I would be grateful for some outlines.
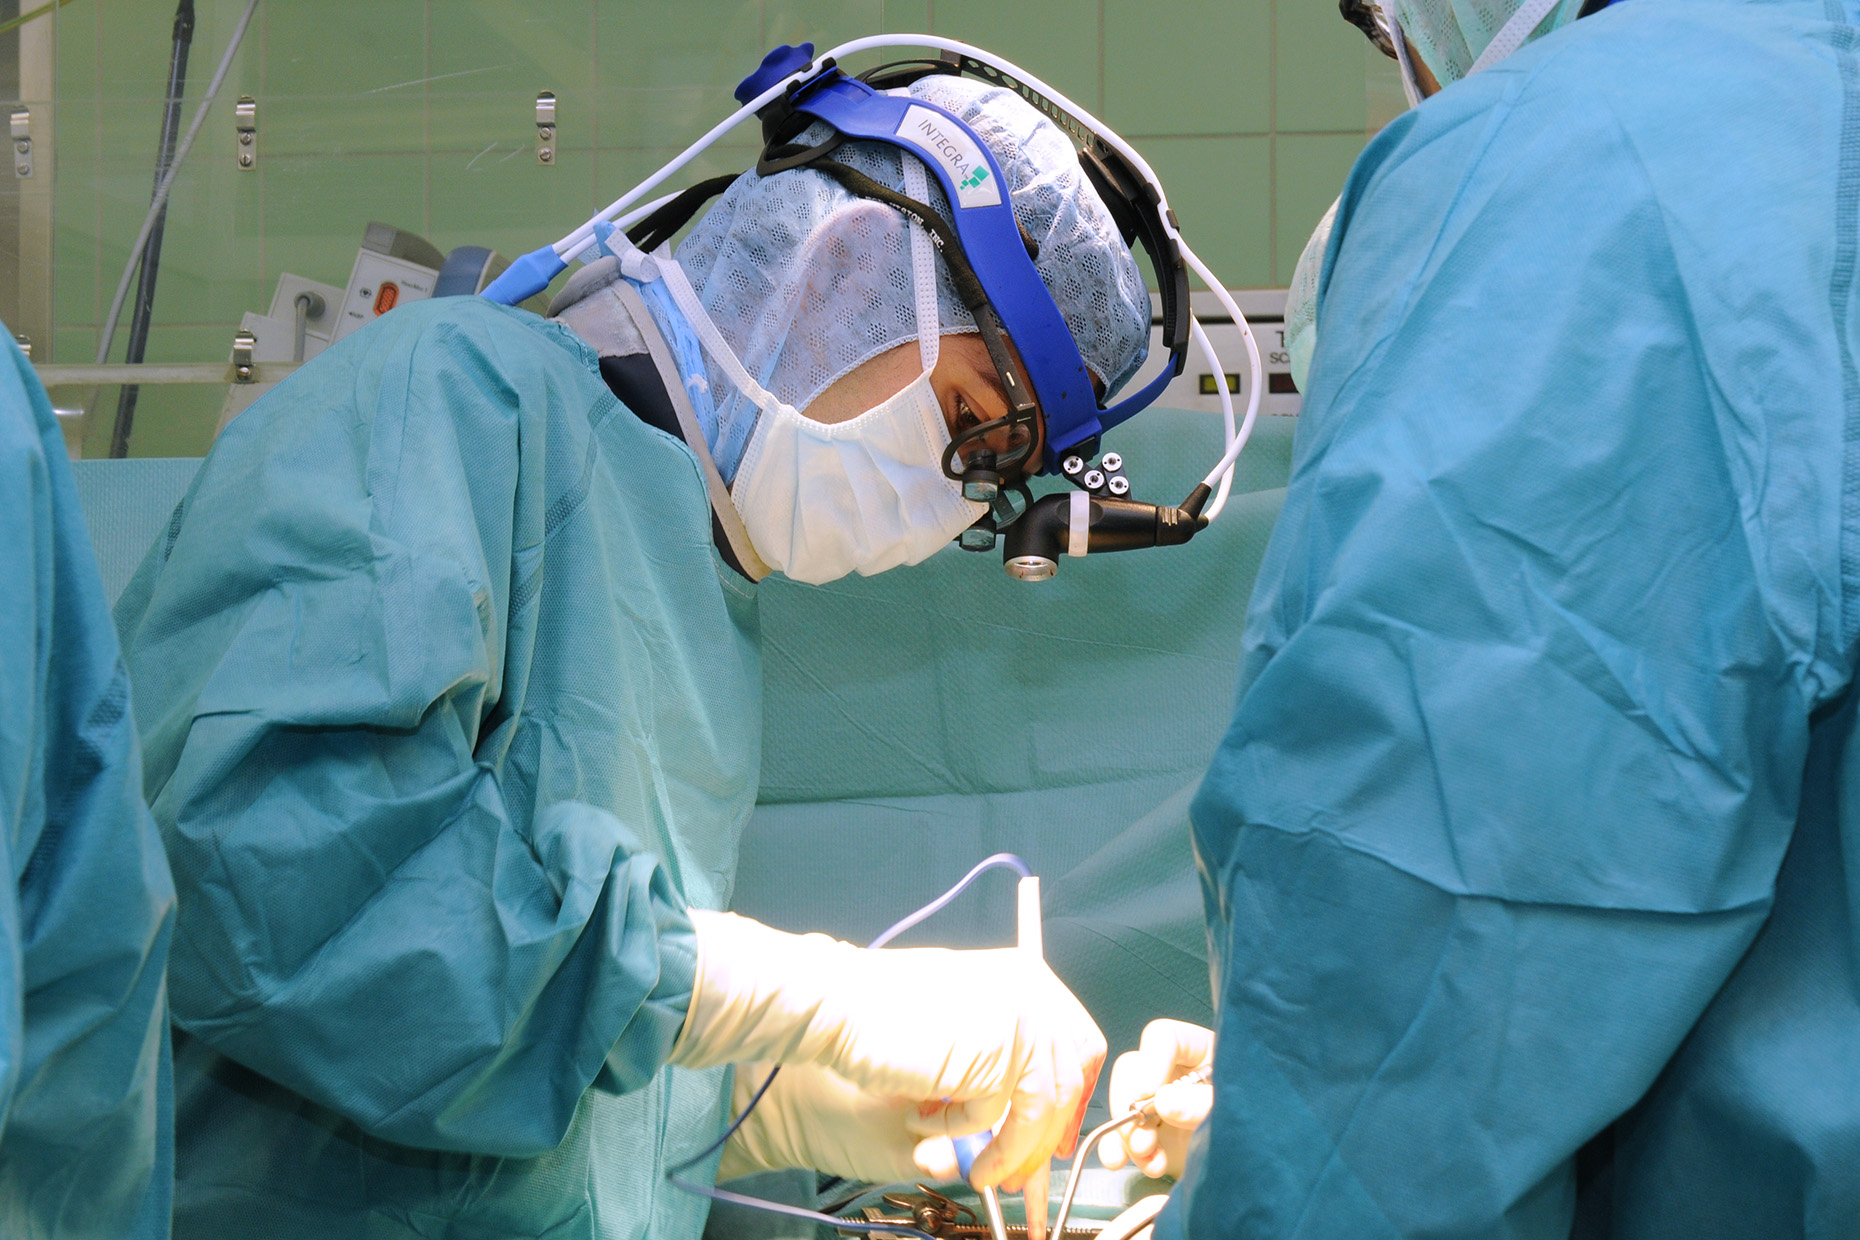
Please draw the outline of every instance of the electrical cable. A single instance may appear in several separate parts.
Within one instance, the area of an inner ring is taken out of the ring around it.
[[[926,1240],[939,1240],[928,1232],[894,1223],[876,1224],[853,1221],[801,1207],[772,1202],[682,1180],[678,1174],[710,1158],[735,1135],[779,1075],[780,1067],[773,1068],[741,1113],[716,1140],[699,1153],[667,1169],[666,1179],[678,1189],[717,1201],[825,1224],[840,1230],[864,1234],[879,1233],[916,1235]],[[900,935],[945,908],[985,872],[994,868],[1011,868],[1022,878],[1032,877],[1032,870],[1023,859],[1011,853],[998,853],[985,858],[942,895],[890,926],[867,945],[867,951],[882,948]]]
[[[176,150],[174,159],[158,186],[149,210],[131,250],[108,313],[104,321],[96,361],[99,366],[106,363],[123,305],[152,231],[166,204],[174,182],[201,128],[246,32],[260,0],[248,0],[248,4],[237,22],[228,45],[202,98],[188,130]]]
[[[173,23],[171,59],[157,151],[156,169],[151,194],[153,198],[173,160],[180,124],[187,66],[195,25],[194,0],[179,0]],[[124,362],[134,364],[144,361],[165,229],[166,208],[164,204],[148,237],[140,272]],[[131,383],[121,387],[109,454],[112,459],[125,458],[139,396],[139,385]]]

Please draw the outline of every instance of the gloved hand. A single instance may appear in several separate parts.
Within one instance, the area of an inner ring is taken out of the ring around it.
[[[1113,1065],[1109,1094],[1111,1116],[1123,1115],[1144,1098],[1153,1096],[1157,1120],[1140,1120],[1106,1135],[1099,1143],[1099,1157],[1105,1168],[1118,1169],[1128,1161],[1151,1178],[1181,1175],[1192,1131],[1210,1114],[1214,1091],[1207,1079],[1212,1067],[1214,1036],[1210,1030],[1183,1022],[1163,1019],[1150,1022],[1142,1033],[1138,1050],[1122,1054]],[[1202,1080],[1180,1080],[1196,1072]]]
[[[768,1091],[724,1147],[718,1174],[719,1181],[764,1170],[805,1168],[876,1183],[911,1180],[928,1176],[941,1182],[957,1176],[956,1153],[948,1137],[919,1138],[908,1123],[914,1104],[866,1094],[824,1067],[803,1064],[783,1067]],[[741,1115],[772,1069],[770,1063],[738,1064],[732,1094],[732,1113]]]
[[[904,1123],[918,1137],[982,1131],[1006,1113],[996,1137],[972,1167],[971,1183],[1017,1191],[1034,1168],[1055,1155],[1069,1156],[1107,1049],[1101,1032],[1069,990],[1033,955],[1016,949],[957,951],[934,949],[865,950],[818,934],[790,935],[733,914],[691,910],[698,941],[698,973],[687,1018],[669,1061],[691,1068],[756,1061],[819,1065],[876,1098],[909,1102]]]

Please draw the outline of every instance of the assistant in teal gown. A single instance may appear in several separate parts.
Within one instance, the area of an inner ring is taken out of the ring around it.
[[[0,330],[0,523],[7,549],[0,556],[0,863],[8,867],[0,891],[0,1235],[15,1240],[160,1240],[168,1236],[172,1171],[172,1092],[163,968],[173,927],[176,897],[161,843],[141,797],[139,756],[125,669],[57,420],[39,380],[8,333]]]
[[[1833,0],[1624,0],[1443,91],[1381,132],[1357,162],[1342,198],[1318,304],[1318,344],[1286,502],[1253,598],[1236,715],[1191,811],[1212,928],[1218,1019],[1215,1107],[1157,1232],[1166,1239],[1445,1237],[1649,1237],[1852,1237],[1860,1223],[1860,736],[1852,683],[1860,610],[1860,35],[1854,5]]]
[[[696,1239],[705,1203],[667,1185],[664,1168],[709,1144],[725,1118],[727,1074],[663,1068],[694,983],[695,943],[686,908],[728,905],[739,834],[755,802],[761,718],[755,589],[715,552],[704,479],[689,447],[637,418],[603,383],[593,350],[562,325],[471,297],[404,306],[332,348],[230,424],[118,607],[145,748],[147,793],[174,862],[181,903],[171,970],[177,1070],[177,1236]]]

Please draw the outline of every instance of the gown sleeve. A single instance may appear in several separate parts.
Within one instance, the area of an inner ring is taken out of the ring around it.
[[[553,409],[586,396],[577,358],[503,311],[457,299],[404,308],[316,360],[230,426],[118,607],[148,756],[147,793],[174,860],[181,908],[171,971],[175,1023],[222,1054],[397,1144],[505,1156],[537,1155],[560,1142],[586,1089],[639,1089],[661,1068],[686,1013],[695,967],[694,932],[667,870],[610,811],[578,800],[548,802],[503,772],[527,658],[511,631],[543,580],[547,478],[565,454],[548,441]]]
[[[8,340],[0,345],[0,523],[8,542],[0,557],[0,866],[0,1142],[0,1235],[167,1237],[172,1190],[172,1092],[164,975],[176,899],[161,844],[141,798],[139,758],[125,671],[56,418],[43,389],[20,351]]]
[[[1319,338],[1288,496],[1253,598],[1236,713],[1190,812],[1209,915],[1218,1026],[1215,1104],[1158,1237],[1568,1236],[1577,1151],[1647,1090],[1763,924],[1798,805],[1811,712],[1845,683],[1835,639],[1840,428],[1836,360],[1813,298],[1738,306],[1698,283],[1697,244],[1795,278],[1807,250],[1771,221],[1726,209],[1717,236],[1677,236],[1636,151],[1594,99],[1594,83],[1523,82],[1496,69],[1407,114],[1366,150],[1345,191],[1319,305]],[[1708,352],[1757,331],[1734,367]]]

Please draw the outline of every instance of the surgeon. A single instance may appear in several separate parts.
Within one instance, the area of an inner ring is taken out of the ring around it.
[[[1019,951],[865,951],[819,936],[792,936],[727,913],[740,833],[755,802],[762,714],[755,581],[772,569],[811,583],[917,563],[982,515],[941,468],[944,448],[1006,413],[1005,396],[932,239],[897,209],[809,168],[739,177],[675,251],[610,235],[544,318],[470,298],[400,308],[321,355],[229,426],[119,605],[154,807],[182,893],[172,972],[177,1086],[176,1233],[187,1237],[511,1237],[696,1240],[707,1204],[667,1181],[798,1165],[876,1181],[954,1171],[947,1135],[1002,1123],[972,1177],[1010,1190],[1073,1141],[1106,1049],[1096,1025],[1052,974]],[[1037,267],[1107,394],[1138,369],[1149,334],[1148,295],[1130,254],[1063,134],[1013,94],[935,76],[909,88],[961,116],[995,152]],[[843,166],[948,213],[939,188],[893,147],[851,143],[834,155]],[[775,1064],[777,1082],[728,1147],[691,1167]]]
[[[1317,285],[1309,382],[1286,502],[1254,594],[1235,718],[1190,812],[1211,927],[1217,1029],[1154,1028],[1135,1057],[1113,1068],[1114,1102],[1155,1094],[1159,1117],[1108,1152],[1182,1177],[1153,1229],[1165,1237],[1853,1237],[1860,1211],[1860,745],[1853,676],[1860,623],[1860,308],[1860,11],[1826,0],[1627,0],[1586,16],[1572,5],[1395,0],[1390,31],[1427,100],[1372,140],[1345,185]]]
[[[45,1240],[161,1240],[170,1234],[173,1099],[164,972],[175,915],[174,888],[158,834],[141,799],[141,771],[127,679],[59,427],[43,388],[9,333],[0,331],[0,502],[9,548],[0,558],[0,856],[7,868],[0,886],[0,1235]]]

